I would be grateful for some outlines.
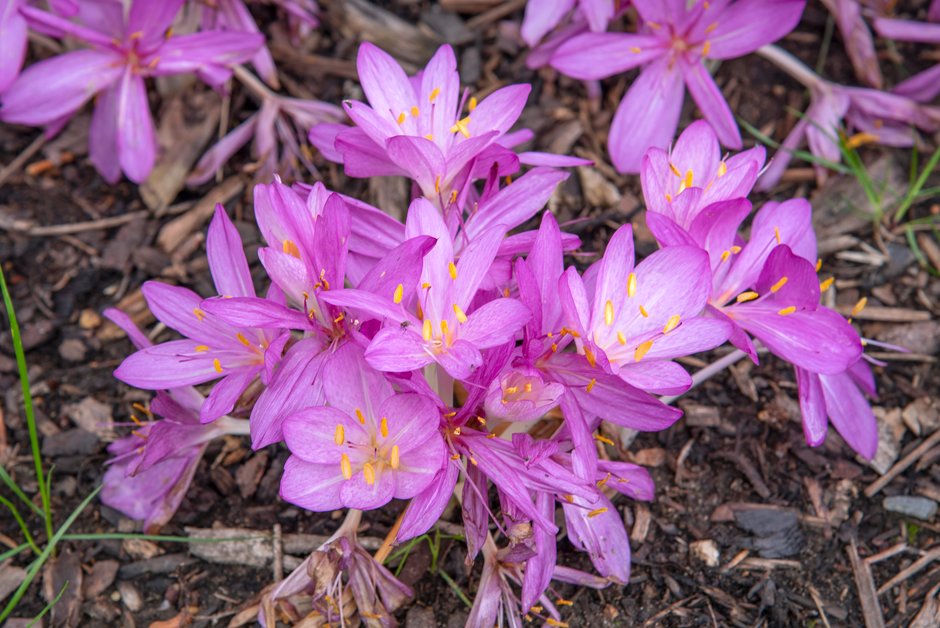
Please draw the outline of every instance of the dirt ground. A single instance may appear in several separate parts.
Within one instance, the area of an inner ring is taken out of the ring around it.
[[[785,181],[766,198],[810,197],[816,213],[824,273],[835,275],[835,306],[848,309],[864,295],[870,306],[855,320],[863,336],[908,347],[912,354],[875,351],[889,366],[876,368],[883,442],[874,466],[856,458],[834,431],[818,450],[804,444],[793,372],[769,355],[758,367],[742,362],[678,400],[686,417],[664,433],[639,435],[620,456],[649,467],[658,487],[655,501],[648,505],[619,500],[633,546],[633,574],[629,586],[598,591],[556,584],[555,593],[573,602],[562,614],[570,626],[859,626],[883,616],[885,626],[905,626],[935,615],[940,577],[940,523],[899,514],[884,507],[888,496],[921,496],[940,501],[940,381],[936,366],[940,337],[940,280],[916,258],[901,231],[865,218],[866,202],[857,181],[838,175],[819,186],[805,163],[794,161]],[[99,314],[117,304],[150,324],[138,287],[154,277],[210,293],[203,232],[216,199],[235,214],[252,262],[259,239],[252,217],[249,156],[240,154],[217,181],[161,199],[180,177],[163,171],[158,185],[105,184],[91,166],[84,151],[86,119],[49,143],[38,130],[0,125],[0,260],[11,284],[27,351],[45,459],[54,466],[53,507],[59,522],[101,481],[108,442],[125,433],[132,404],[150,396],[113,380],[111,373],[132,345]],[[600,251],[612,230],[628,220],[635,225],[641,255],[655,246],[645,228],[637,177],[616,175],[604,150],[611,115],[628,82],[622,77],[603,82],[603,101],[590,102],[582,84],[548,70],[530,71],[505,21],[521,18],[521,2],[404,0],[369,5],[390,14],[370,22],[362,2],[324,1],[325,26],[299,47],[273,46],[287,92],[334,102],[362,96],[355,78],[354,54],[361,37],[372,39],[416,69],[444,41],[456,45],[463,82],[481,94],[514,81],[534,86],[522,123],[536,131],[536,148],[590,157],[597,167],[574,171],[549,206],[584,242],[584,251]],[[287,548],[278,564],[175,542],[68,541],[45,583],[35,583],[14,615],[32,618],[64,579],[83,584],[68,589],[50,617],[54,625],[168,627],[227,625],[304,550]],[[282,446],[252,453],[246,439],[228,438],[211,446],[181,507],[162,534],[187,536],[195,528],[238,528],[304,544],[298,534],[329,534],[339,523],[338,513],[316,515],[278,501],[278,478],[287,454]],[[417,596],[398,616],[411,628],[464,625],[469,610],[453,589],[473,593],[480,571],[464,566],[465,548],[444,526],[439,545],[416,544],[400,571]],[[715,77],[739,116],[779,142],[806,104],[802,88],[767,63],[754,57],[722,64]],[[31,495],[36,488],[9,333],[0,336],[0,462]],[[171,151],[209,142],[214,136],[222,98],[196,84],[152,100],[160,119],[176,125]],[[399,180],[347,180],[336,167],[314,156],[326,185],[399,213],[407,206],[407,187]],[[800,26],[781,44],[814,66],[825,33],[827,14],[812,1]],[[912,151],[866,147],[861,153],[873,172],[904,194]],[[96,501],[77,520],[73,532],[133,531],[132,523]],[[879,42],[883,70],[894,81],[929,62],[915,46],[887,49]],[[837,34],[823,63],[826,78],[854,82]],[[362,537],[383,539],[397,512],[368,513]],[[229,105],[229,129],[253,112],[255,104],[236,86]],[[589,562],[563,539],[559,545],[559,563],[590,570]],[[0,510],[0,544],[19,543],[19,530],[6,510]],[[935,231],[915,234],[935,269],[940,255]],[[939,213],[940,206],[930,199],[914,204],[911,219]],[[696,111],[686,102],[683,125],[693,119]],[[686,361],[692,371],[711,357]]]

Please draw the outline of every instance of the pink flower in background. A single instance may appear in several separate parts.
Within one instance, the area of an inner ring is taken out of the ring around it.
[[[745,55],[784,36],[795,27],[803,11],[805,0],[739,0],[735,2],[669,0],[661,2],[640,2],[635,5],[644,25],[640,33],[587,33],[573,38],[559,47],[552,57],[551,65],[566,75],[585,80],[601,79],[638,67],[642,68],[639,76],[632,84],[618,107],[610,129],[609,150],[614,165],[621,172],[638,173],[645,153],[649,147],[665,148],[675,134],[686,87],[706,119],[715,129],[722,144],[730,148],[741,148],[741,139],[736,122],[728,104],[703,63],[705,59],[731,59]]]
[[[885,18],[875,18],[874,23],[875,28],[880,36],[894,40],[935,44],[940,44],[940,24]],[[912,76],[894,87],[891,92],[922,102],[930,101],[940,93],[940,63]],[[931,6],[931,13],[940,13],[940,3],[934,2]]]
[[[823,4],[833,15],[842,37],[844,47],[850,59],[857,77],[871,87],[882,89],[883,79],[879,65],[871,32],[862,16],[862,8],[858,0],[823,0]]]
[[[89,134],[89,151],[92,162],[106,180],[116,183],[122,171],[132,180],[139,183],[147,178],[156,160],[157,148],[154,125],[149,108],[145,78],[192,72],[214,87],[220,87],[231,74],[230,65],[246,61],[264,43],[261,34],[211,32],[172,36],[168,30],[184,0],[161,2],[134,0],[125,21],[123,3],[106,1],[95,3],[94,11],[83,3],[78,23],[29,7],[20,10],[32,26],[47,34],[78,39],[89,47],[53,57],[31,65],[0,97],[0,118],[3,122],[48,127],[55,133],[90,99],[97,97]]]
[[[604,31],[607,27],[609,21],[614,17],[617,5],[627,3],[621,3],[616,0],[529,0],[526,4],[525,13],[521,28],[521,34],[524,40],[532,47],[536,46],[543,37],[561,23],[564,17],[574,9],[586,23],[592,32]]]
[[[20,13],[19,9],[24,4],[23,0],[0,0],[0,60],[0,93],[4,92],[7,87],[16,79],[22,67],[25,57],[27,46],[27,24],[25,19]]]

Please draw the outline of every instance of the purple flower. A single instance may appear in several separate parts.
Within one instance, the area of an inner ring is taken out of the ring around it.
[[[146,531],[153,532],[170,520],[185,496],[207,444],[212,440],[226,434],[244,434],[247,428],[247,421],[225,417],[208,424],[200,423],[199,413],[206,399],[191,386],[158,392],[149,409],[142,408],[148,416],[158,415],[162,419],[142,424],[136,417],[132,417],[139,426],[132,434],[112,443],[107,449],[113,456],[103,478],[102,501],[133,519],[142,520]],[[103,313],[122,329],[140,350],[153,345],[127,315],[117,309],[109,309]]]
[[[201,408],[201,420],[208,422],[231,411],[241,395],[260,373],[265,382],[290,335],[264,329],[232,326],[202,308],[203,299],[189,289],[149,281],[142,289],[152,313],[163,323],[182,334],[186,338],[142,349],[124,360],[115,372],[117,378],[137,387],[154,390],[176,388],[220,379]],[[255,292],[240,238],[234,225],[228,218],[223,207],[219,205],[209,229],[207,240],[207,251],[210,268],[218,294],[229,297],[255,297]]]
[[[231,31],[241,33],[255,33],[263,36],[257,24],[245,4],[242,0],[215,0],[211,2],[201,3],[201,31]],[[276,89],[279,85],[277,71],[271,54],[266,45],[262,44],[257,51],[251,58],[251,62],[258,74],[270,85]]]
[[[289,178],[300,179],[304,173],[299,166],[312,173],[318,172],[310,159],[306,144],[308,130],[319,123],[338,121],[343,115],[341,109],[325,102],[286,97],[271,92],[244,68],[235,68],[235,75],[260,102],[260,109],[231,131],[204,154],[187,180],[188,185],[199,185],[206,182],[239,150],[252,140],[252,155],[259,166],[255,173],[255,180],[264,183],[272,181],[276,173]]]
[[[831,163],[839,163],[841,159],[840,139],[844,120],[846,131],[857,133],[847,140],[852,145],[874,142],[882,145],[903,147],[914,145],[916,137],[915,127],[931,133],[940,127],[940,109],[918,104],[912,97],[925,95],[918,86],[908,94],[884,92],[872,89],[837,85],[822,79],[789,53],[773,46],[768,46],[760,50],[762,55],[784,69],[807,87],[810,93],[810,105],[783,142],[758,183],[758,190],[768,190],[778,182],[789,164],[793,151],[799,148],[804,139],[813,155]],[[826,169],[821,165],[816,165],[817,177],[824,178]],[[931,90],[936,81],[928,79]]]
[[[645,154],[640,172],[643,193],[647,209],[647,224],[659,242],[665,246],[689,243],[688,233],[699,229],[695,222],[704,209],[712,204],[746,197],[755,183],[764,163],[765,151],[759,146],[723,159],[716,134],[707,121],[696,121],[684,130],[669,151],[654,147]]]
[[[126,20],[121,2],[97,3],[95,12],[88,7],[78,15],[84,22],[74,23],[52,14],[28,7],[20,10],[34,28],[58,37],[74,37],[91,47],[56,56],[30,66],[3,94],[0,118],[6,122],[59,129],[90,99],[98,95],[89,133],[89,150],[91,161],[107,181],[116,183],[122,170],[132,180],[139,183],[147,178],[156,159],[157,145],[144,78],[194,72],[213,87],[221,86],[231,73],[230,66],[248,59],[263,42],[263,36],[246,33],[209,32],[167,37],[172,22],[183,0],[164,2],[134,0]],[[56,98],[48,98],[50,90],[56,93]]]
[[[900,41],[909,41],[933,44],[940,44],[940,25],[934,24],[896,19],[876,18],[874,24],[876,31],[883,37]],[[896,85],[891,91],[919,102],[927,102],[934,99],[940,91],[940,63],[916,74]],[[933,2],[931,6],[931,13],[936,15],[940,10],[940,4]]]
[[[665,148],[675,133],[684,97],[684,83],[704,116],[714,127],[722,144],[731,148],[741,148],[741,138],[731,110],[703,63],[705,58],[728,59],[742,56],[782,37],[795,27],[803,11],[805,0],[739,0],[735,2],[668,0],[664,2],[640,2],[635,5],[644,26],[640,33],[589,33],[575,37],[559,47],[550,63],[564,74],[584,80],[596,80],[642,66],[640,75],[627,92],[616,112],[610,129],[609,150],[614,164],[620,172],[639,172],[643,155],[650,146]]]
[[[862,16],[862,8],[858,0],[823,0],[823,4],[832,13],[841,34],[844,46],[858,78],[868,85],[877,89],[882,89],[883,79],[878,62],[872,35]]]
[[[337,350],[323,376],[325,396],[329,406],[306,408],[287,418],[283,427],[285,441],[292,454],[286,463],[281,485],[281,496],[286,500],[313,511],[328,511],[343,507],[364,510],[378,508],[393,499],[408,499],[420,493],[434,479],[444,456],[444,443],[437,429],[441,412],[431,399],[412,393],[395,393],[383,375],[369,368],[363,358],[362,349],[352,343],[347,343]]]
[[[830,421],[852,449],[865,458],[872,459],[877,451],[878,425],[866,396],[874,398],[876,394],[874,378],[865,360],[860,358],[850,365],[845,371],[834,374],[818,374],[796,367],[796,374],[805,435],[808,445],[818,446],[824,441]]]
[[[519,159],[499,143],[522,112],[530,89],[528,85],[511,85],[497,90],[480,102],[461,94],[455,56],[451,46],[442,46],[418,76],[410,78],[392,57],[367,41],[360,46],[357,61],[361,84],[370,105],[354,101],[344,101],[344,108],[356,126],[321,124],[311,129],[310,140],[329,160],[344,164],[346,174],[353,177],[406,176],[414,180],[425,197],[441,208],[458,203],[461,207],[471,187],[465,185],[478,169],[486,176],[492,166],[508,158],[515,162],[515,168],[499,174],[510,174],[518,168]],[[568,166],[589,163],[584,160],[560,158]]]

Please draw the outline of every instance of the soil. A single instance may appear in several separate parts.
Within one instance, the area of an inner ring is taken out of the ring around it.
[[[554,584],[554,594],[573,602],[561,610],[570,626],[718,626],[861,625],[874,619],[863,607],[864,574],[870,573],[876,589],[892,582],[877,598],[886,626],[906,626],[927,615],[940,583],[938,519],[920,520],[890,512],[883,506],[886,495],[918,495],[940,501],[940,445],[926,443],[940,426],[940,380],[937,376],[940,287],[936,272],[921,265],[901,232],[887,222],[877,225],[838,208],[865,203],[858,183],[838,175],[821,184],[796,160],[790,174],[767,198],[811,197],[818,216],[824,273],[835,275],[835,305],[850,308],[861,297],[890,310],[887,320],[857,319],[862,336],[908,346],[912,355],[883,354],[889,365],[875,369],[880,394],[875,407],[884,427],[881,472],[855,456],[833,430],[821,448],[809,448],[803,440],[793,372],[770,355],[757,366],[742,362],[690,392],[678,402],[687,416],[667,432],[638,435],[626,451],[607,452],[650,467],[658,492],[651,505],[617,500],[631,534],[634,568],[629,586],[596,590]],[[53,464],[53,511],[61,522],[102,479],[108,442],[125,433],[133,404],[149,397],[114,380],[111,370],[132,350],[129,342],[99,315],[104,308],[118,305],[141,313],[140,285],[149,278],[182,283],[208,295],[210,283],[201,237],[204,221],[182,235],[183,245],[170,254],[157,243],[167,224],[217,187],[217,181],[179,193],[165,209],[148,208],[137,185],[104,183],[87,160],[80,131],[87,119],[35,152],[38,130],[0,125],[0,164],[32,151],[0,184],[0,254],[23,332],[46,464]],[[455,43],[464,82],[481,94],[513,81],[534,86],[522,123],[536,131],[536,148],[594,158],[597,168],[572,173],[549,207],[584,240],[584,251],[601,251],[612,230],[627,220],[635,224],[641,254],[652,252],[655,243],[644,229],[637,177],[616,175],[604,148],[610,117],[632,74],[603,81],[601,101],[590,100],[582,84],[548,70],[530,71],[506,21],[521,19],[521,3],[452,0],[433,7],[421,0],[375,3],[401,18],[415,36],[392,50],[415,68],[435,50],[434,38]],[[37,615],[67,575],[84,580],[83,592],[68,589],[50,617],[56,625],[160,627],[226,625],[274,579],[273,568],[223,564],[194,557],[186,544],[116,541],[66,541],[45,585],[38,578],[14,614],[24,619]],[[187,535],[187,528],[238,528],[262,532],[330,534],[340,515],[304,512],[277,499],[278,474],[288,453],[280,446],[253,453],[245,439],[229,438],[209,446],[188,496],[162,535]],[[327,25],[298,47],[274,47],[286,89],[332,102],[362,94],[350,74],[360,34],[342,25],[366,3],[333,1],[323,3]],[[440,572],[462,591],[473,593],[480,567],[466,568],[464,544],[443,536],[433,574],[430,545],[417,544],[402,566],[401,578],[415,589],[415,600],[397,615],[406,626],[463,626],[469,611]],[[740,117],[780,142],[806,104],[802,89],[763,60],[751,57],[722,64],[715,77]],[[9,333],[0,338],[0,462],[31,496],[36,488]],[[408,189],[400,182],[351,180],[317,155],[314,162],[327,186],[401,213]],[[226,202],[252,252],[260,240],[252,220],[249,158],[246,150],[224,169],[226,179],[244,180]],[[800,26],[781,43],[813,66],[827,26],[823,8],[812,1]],[[156,112],[176,102],[195,125],[221,98],[192,84],[181,93],[152,97]],[[95,500],[77,519],[72,532],[133,531],[133,524]],[[914,46],[887,48],[879,41],[883,68],[890,83],[929,63]],[[907,186],[911,150],[864,147],[863,159]],[[855,82],[837,34],[822,65],[827,79]],[[382,539],[398,512],[368,512],[360,536]],[[916,450],[916,461],[870,497],[865,492],[885,471]],[[255,104],[235,87],[228,129],[252,113]],[[589,561],[562,539],[558,563],[591,571]],[[0,543],[19,543],[19,530],[6,510],[0,510]],[[929,198],[913,204],[910,219],[938,214],[940,208]],[[921,231],[921,248],[937,247],[936,232]],[[344,60],[324,69],[312,55]],[[692,371],[715,356],[686,361]],[[697,114],[687,101],[682,126]],[[19,558],[8,566],[25,567],[30,558]]]

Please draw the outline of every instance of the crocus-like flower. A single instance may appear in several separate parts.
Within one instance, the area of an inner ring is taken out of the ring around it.
[[[185,339],[168,342],[143,349],[125,359],[115,372],[117,378],[135,386],[148,389],[166,389],[198,384],[221,378],[201,408],[201,418],[205,423],[231,411],[242,393],[259,374],[266,381],[289,336],[271,330],[241,328],[230,325],[202,309],[203,298],[187,289],[149,281],[141,288],[151,310],[160,321],[184,335]],[[223,207],[218,205],[206,239],[210,269],[219,295],[235,297],[255,297],[255,292],[240,238],[234,225],[227,216]]]
[[[785,139],[757,184],[758,190],[768,190],[778,182],[789,164],[793,151],[798,149],[804,138],[811,152],[826,161],[836,163],[841,161],[840,139],[844,120],[847,132],[856,132],[845,141],[851,146],[873,142],[885,145],[902,147],[913,145],[916,139],[915,128],[930,132],[940,129],[940,109],[919,104],[912,98],[905,95],[865,88],[841,86],[822,79],[792,55],[774,46],[765,46],[759,53],[786,71],[809,89],[811,99],[809,107]],[[817,176],[822,179],[825,175],[825,167],[816,164]]]
[[[411,80],[391,56],[367,41],[360,46],[357,61],[361,84],[370,105],[354,101],[344,101],[344,108],[356,126],[321,124],[311,130],[310,141],[330,160],[344,164],[346,174],[355,177],[386,176],[407,176],[413,179],[424,196],[440,207],[462,202],[471,189],[466,184],[476,167],[486,172],[506,155],[519,160],[497,142],[505,135],[521,113],[530,90],[528,85],[511,85],[497,90],[478,103],[461,95],[455,55],[451,46],[442,46],[419,76]],[[562,157],[573,166],[590,162]]]
[[[408,499],[420,493],[432,480],[440,467],[444,454],[444,443],[437,429],[441,412],[431,399],[414,393],[395,393],[383,375],[371,369],[364,361],[361,348],[351,342],[339,348],[323,374],[325,395],[330,406],[307,408],[287,418],[283,428],[285,441],[292,454],[286,463],[281,485],[281,496],[286,500],[313,511],[330,511],[338,508],[375,509],[387,503],[393,498]]]
[[[248,426],[248,421],[223,417],[209,424],[201,423],[198,416],[206,398],[189,386],[158,393],[149,408],[139,407],[149,417],[160,416],[159,420],[143,423],[137,417],[132,417],[139,427],[132,434],[110,444],[108,450],[113,456],[102,480],[102,501],[133,519],[143,521],[145,531],[153,532],[169,521],[180,505],[192,481],[198,464],[209,442],[225,434],[244,434]],[[109,309],[103,313],[124,331],[139,350],[153,345],[127,315],[117,309]]]
[[[317,169],[310,160],[306,137],[308,130],[319,123],[339,121],[342,116],[342,110],[334,105],[314,100],[306,100],[281,96],[269,90],[244,68],[235,68],[235,75],[261,103],[259,110],[235,128],[204,154],[187,180],[188,185],[198,185],[206,182],[239,150],[251,140],[251,152],[259,167],[255,172],[255,181],[269,183],[277,173],[284,177],[299,179],[306,172],[316,173]]]
[[[122,170],[131,180],[139,183],[146,179],[155,163],[157,144],[144,78],[193,72],[213,86],[221,86],[231,73],[230,65],[247,60],[263,42],[263,36],[249,33],[211,32],[173,36],[168,29],[184,0],[161,2],[134,0],[125,22],[121,2],[102,2],[102,7],[85,26],[30,7],[21,8],[21,12],[31,24],[44,31],[62,37],[73,37],[91,47],[56,56],[30,66],[3,94],[0,104],[0,120],[11,123],[50,127],[57,130],[90,99],[98,95],[89,133],[89,150],[91,161],[106,180],[116,182]],[[49,98],[50,90],[57,95]]]
[[[732,148],[741,148],[741,137],[731,110],[703,63],[706,58],[729,59],[742,56],[782,37],[795,27],[803,11],[805,0],[740,0],[732,2],[670,0],[663,2],[640,2],[634,3],[644,25],[640,33],[589,33],[574,37],[556,50],[551,61],[552,66],[571,77],[587,80],[602,79],[642,65],[642,70],[620,103],[610,128],[609,151],[614,164],[620,172],[638,172],[645,152],[651,146],[665,148],[675,133],[684,97],[684,83],[704,116],[714,126],[723,145]]]
[[[871,33],[862,15],[862,8],[858,0],[823,0],[823,3],[832,14],[842,36],[843,44],[855,71],[856,76],[868,85],[877,89],[881,89],[883,81]]]
[[[261,33],[256,22],[242,0],[213,0],[201,2],[201,31],[231,31],[241,33]],[[251,58],[251,62],[257,72],[267,83],[276,88],[279,84],[276,67],[267,46],[262,44],[257,51]]]

